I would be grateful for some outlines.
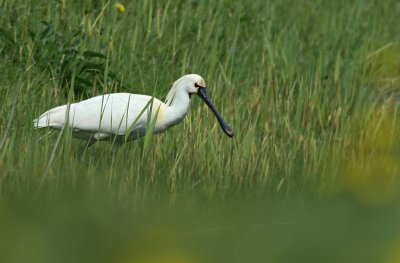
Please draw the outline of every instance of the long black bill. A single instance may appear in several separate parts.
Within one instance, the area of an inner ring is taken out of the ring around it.
[[[227,124],[215,107],[208,96],[204,87],[199,87],[198,90],[198,95],[208,106],[215,115],[219,123],[223,130],[229,137],[233,137],[234,133],[230,126]]]

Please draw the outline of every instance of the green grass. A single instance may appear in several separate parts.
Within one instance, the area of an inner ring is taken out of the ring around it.
[[[18,254],[18,241],[23,238],[33,252],[35,262],[70,262],[103,260],[107,262],[247,262],[286,262],[301,259],[310,262],[397,262],[400,236],[398,229],[399,216],[400,132],[399,108],[400,88],[400,13],[396,1],[240,1],[130,1],[125,3],[126,12],[118,12],[111,1],[22,1],[0,0],[0,137],[0,215],[0,222],[10,230],[9,238],[0,238],[11,258]],[[83,158],[75,158],[73,152],[84,143],[72,138],[68,132],[62,134],[33,129],[32,120],[48,109],[93,95],[119,91],[147,94],[163,99],[174,81],[187,72],[203,75],[214,103],[236,133],[232,140],[223,133],[214,117],[200,99],[195,97],[185,121],[162,134],[126,144],[114,155],[108,142],[101,142],[90,148]],[[174,240],[182,229],[195,233],[199,229],[215,229],[190,240],[185,248],[166,249],[172,258],[160,251],[161,259],[147,259],[129,254],[136,241],[151,250],[164,249],[147,244]],[[102,53],[106,58],[82,62],[77,57],[61,55],[63,48]],[[79,67],[92,61],[105,62],[96,75],[79,75]],[[140,216],[167,218],[150,223],[130,222]],[[56,33],[47,37],[39,34],[46,28],[41,21],[50,23]],[[84,92],[77,89],[79,77],[87,78],[90,84]],[[237,250],[226,257],[214,251],[213,246],[225,251]],[[138,226],[144,225],[158,233],[154,238]],[[64,239],[88,248],[83,251],[70,246]],[[114,206],[121,217],[115,218],[109,214]],[[98,254],[98,250],[110,251],[111,258]],[[92,239],[81,239],[81,227]],[[244,226],[267,225],[259,231]],[[365,254],[355,244],[360,244],[371,252]],[[49,235],[48,230],[59,231],[59,236]],[[60,65],[66,58],[69,62],[65,68]],[[61,238],[65,243],[51,243]],[[14,260],[27,262],[22,256]],[[113,242],[122,243],[117,249]],[[339,252],[332,254],[329,247]]]

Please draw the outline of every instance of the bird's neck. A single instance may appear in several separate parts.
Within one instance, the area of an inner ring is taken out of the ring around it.
[[[190,105],[190,98],[188,93],[184,92],[177,92],[174,97],[173,102],[168,105],[167,106],[166,111],[168,118],[169,123],[172,124],[169,126],[172,126],[178,123],[184,119],[188,111],[188,109]]]

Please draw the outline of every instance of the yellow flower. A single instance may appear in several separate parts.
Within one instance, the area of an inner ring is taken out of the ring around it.
[[[125,12],[125,6],[122,4],[118,2],[117,3],[116,2],[114,6],[116,6],[114,7],[118,9],[118,11],[122,13]]]

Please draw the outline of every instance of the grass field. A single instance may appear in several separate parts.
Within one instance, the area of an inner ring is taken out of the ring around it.
[[[208,1],[128,1],[119,10],[112,1],[42,1],[0,0],[0,206],[0,262],[400,262],[400,4],[395,1]],[[232,140],[222,132],[214,117],[200,99],[195,97],[185,121],[162,134],[126,144],[113,155],[110,143],[102,142],[90,148],[82,158],[74,158],[74,151],[84,143],[74,139],[68,131],[61,133],[33,129],[32,120],[50,108],[103,93],[120,91],[153,95],[163,100],[175,79],[189,72],[203,75],[214,103],[236,133]]]

